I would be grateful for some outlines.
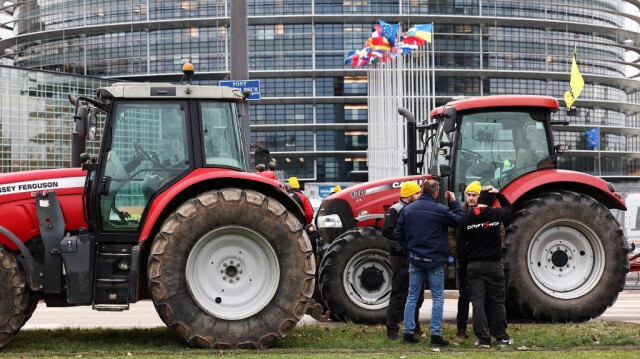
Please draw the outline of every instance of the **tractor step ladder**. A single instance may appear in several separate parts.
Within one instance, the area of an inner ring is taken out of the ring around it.
[[[121,311],[129,309],[131,289],[132,257],[133,247],[131,244],[113,243],[100,243],[97,248],[96,269],[93,309],[100,311]]]

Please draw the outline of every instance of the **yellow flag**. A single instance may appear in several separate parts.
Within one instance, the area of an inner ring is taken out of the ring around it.
[[[584,80],[578,68],[576,61],[576,52],[577,48],[574,47],[574,53],[572,63],[571,72],[570,87],[569,91],[565,92],[564,97],[567,108],[570,108],[577,99],[584,87]]]

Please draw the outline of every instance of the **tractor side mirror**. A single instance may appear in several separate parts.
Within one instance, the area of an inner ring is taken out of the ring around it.
[[[435,166],[431,168],[430,169],[429,174],[430,174],[435,177],[447,177],[451,175],[451,167],[447,165],[442,164],[437,167]]]
[[[76,127],[76,131],[80,137],[84,137],[87,135],[88,123],[89,108],[85,105],[77,106],[75,118]]]
[[[443,125],[443,129],[446,133],[450,133],[454,131],[455,129],[457,115],[455,107],[451,106],[447,106],[444,110],[443,114],[442,114],[444,121]]]
[[[557,155],[561,155],[565,154],[568,150],[568,146],[565,144],[558,144],[554,146],[555,151]]]
[[[242,92],[242,97],[243,101],[247,101],[249,98],[252,92],[253,91],[249,88],[245,88]]]
[[[93,111],[93,109],[89,111],[88,121],[88,125],[87,138],[90,140],[94,140],[96,136],[97,120],[97,116],[94,109]]]

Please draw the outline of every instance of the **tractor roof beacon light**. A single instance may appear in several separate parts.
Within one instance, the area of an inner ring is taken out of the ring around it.
[[[192,63],[188,62],[183,65],[183,73],[186,78],[187,82],[187,87],[185,91],[188,94],[192,93],[191,92],[190,88],[191,82],[191,77],[194,73],[194,67]]]

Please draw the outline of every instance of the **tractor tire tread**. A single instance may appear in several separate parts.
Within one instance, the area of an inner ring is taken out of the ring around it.
[[[353,250],[357,251],[359,246],[366,246],[366,248],[379,248],[387,254],[390,246],[388,242],[376,228],[370,227],[358,227],[342,234],[332,243],[321,260],[319,274],[319,288],[321,297],[334,319],[345,322],[351,322],[361,324],[382,324],[386,322],[386,308],[371,310],[359,307],[348,298],[343,285],[343,271],[351,257],[347,255]]]
[[[24,272],[20,267],[14,254],[6,249],[4,246],[0,245],[0,265],[2,265],[0,279],[0,289],[3,294],[0,298],[0,348],[5,347],[18,332],[28,319],[27,314],[29,310],[33,313],[31,309],[35,309],[35,305],[29,302],[29,295]]]
[[[303,316],[314,288],[315,263],[311,246],[301,225],[294,215],[290,214],[281,203],[256,191],[237,188],[223,188],[202,193],[179,206],[174,213],[166,219],[152,245],[148,266],[149,285],[154,304],[161,318],[173,332],[185,339],[189,345],[202,348],[250,348],[261,349],[269,346],[286,335]],[[178,282],[185,281],[183,273],[176,273],[166,269],[168,263],[175,260],[176,252],[175,241],[197,241],[180,237],[181,226],[189,225],[207,226],[207,211],[218,206],[225,206],[231,203],[251,208],[251,213],[257,212],[269,215],[271,219],[282,224],[289,234],[289,238],[295,238],[295,243],[290,243],[288,250],[289,254],[280,259],[293,256],[292,263],[285,264],[281,263],[281,268],[288,265],[294,272],[300,266],[303,278],[302,283],[291,283],[292,278],[281,278],[278,290],[269,304],[257,314],[244,320],[228,321],[213,316],[201,309]],[[286,307],[274,305],[284,282],[295,294],[291,298],[281,299],[288,302]],[[250,319],[273,329],[265,334],[243,322]],[[185,301],[192,302],[191,307],[182,311],[189,311],[188,315],[178,314],[173,306]],[[278,306],[276,315],[267,309]],[[178,286],[183,293],[175,292]]]
[[[620,226],[613,215],[602,205],[588,196],[568,191],[544,193],[527,202],[512,216],[506,231],[504,264],[506,277],[506,304],[508,312],[515,317],[525,317],[540,322],[581,322],[597,317],[613,304],[625,284],[625,275],[628,271],[629,265],[626,253],[626,241]],[[598,284],[587,293],[575,299],[559,299],[545,293],[537,287],[529,273],[526,258],[532,235],[550,221],[559,218],[566,218],[586,224],[594,231],[602,245],[605,258],[603,272]]]

